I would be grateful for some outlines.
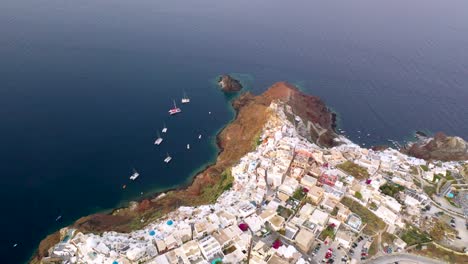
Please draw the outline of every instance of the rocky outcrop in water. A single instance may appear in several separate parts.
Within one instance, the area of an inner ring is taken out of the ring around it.
[[[229,75],[226,74],[219,77],[218,83],[222,90],[222,91],[227,92],[237,92],[241,90],[243,88],[240,82]]]
[[[420,138],[419,141],[414,143],[404,151],[408,154],[415,157],[420,158],[427,160],[455,161],[468,160],[468,143],[460,137],[456,137],[448,136],[443,133],[439,132],[432,138],[426,138],[419,135]]]

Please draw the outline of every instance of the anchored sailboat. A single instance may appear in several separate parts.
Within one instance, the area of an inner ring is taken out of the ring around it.
[[[161,138],[160,134],[158,133],[160,132],[157,133],[158,137],[155,141],[154,144],[156,145],[160,145],[162,143],[163,139],[164,138]]]
[[[184,93],[184,94],[181,100],[182,104],[190,103],[190,98],[188,97],[187,96],[185,92]]]
[[[139,173],[134,169],[133,171],[135,172],[130,176],[130,180],[134,180],[139,177]]]
[[[168,111],[170,115],[174,115],[181,112],[181,109],[177,107],[176,102],[175,104],[175,100],[173,101],[174,103],[174,107]]]
[[[166,133],[168,129],[167,128],[165,123],[164,122],[164,126],[162,130],[162,133]]]
[[[172,159],[171,155],[170,157],[169,154],[167,154],[167,156],[164,160],[165,163],[169,163]]]

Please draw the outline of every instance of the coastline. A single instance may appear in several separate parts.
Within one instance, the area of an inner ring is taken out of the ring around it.
[[[240,95],[236,95],[231,97],[228,103],[228,107],[233,114],[232,118],[222,127],[216,132],[214,137],[210,140],[210,144],[216,149],[216,153],[213,155],[213,159],[211,159],[197,168],[193,170],[184,182],[175,186],[164,188],[163,186],[163,190],[156,190],[144,196],[122,201],[117,207],[99,210],[85,217],[86,217],[98,214],[103,214],[112,215],[119,212],[121,210],[129,209],[132,203],[140,203],[146,200],[158,199],[160,196],[169,192],[174,192],[186,190],[189,187],[195,182],[197,176],[201,174],[216,162],[216,159],[222,150],[220,146],[219,137],[220,133],[234,120],[236,120],[237,112],[232,105],[233,101],[237,99]],[[45,240],[49,244],[55,244],[60,242],[60,229],[51,233],[41,240],[38,245],[30,255],[26,263],[40,263],[40,259],[36,259],[38,255],[40,246]],[[66,228],[71,226],[84,217],[82,217],[72,222],[69,226],[62,227]],[[47,241],[50,237],[53,241]]]
[[[299,111],[311,105],[319,109],[318,113],[312,114],[308,111],[305,115],[310,122],[325,127],[327,131],[335,135],[333,129],[334,119],[332,114],[323,102],[317,97],[305,95],[294,86],[283,82],[275,84],[262,94],[255,96],[248,91],[232,98],[230,102],[232,108],[235,113],[231,121],[219,130],[215,139],[216,147],[218,148],[216,160],[196,171],[187,183],[163,192],[157,192],[132,202],[126,207],[121,207],[83,217],[79,219],[69,226],[75,228],[84,233],[100,233],[111,230],[126,233],[143,226],[150,222],[155,220],[183,205],[196,205],[207,204],[212,199],[217,197],[206,197],[205,193],[206,187],[215,185],[219,180],[219,175],[228,169],[244,155],[252,149],[252,141],[259,133],[267,119],[266,110],[271,101],[278,99],[291,102],[295,111],[300,115]],[[56,231],[42,240],[30,259],[30,263],[37,263],[47,254],[47,250],[62,240],[60,230]],[[164,197],[159,196],[164,193]]]

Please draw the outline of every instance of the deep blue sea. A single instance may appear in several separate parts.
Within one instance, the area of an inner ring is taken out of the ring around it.
[[[353,140],[367,145],[385,143],[387,139],[403,140],[411,138],[415,130],[440,131],[468,138],[468,2],[463,0],[329,1],[302,0],[294,1],[145,0],[81,1],[47,0],[3,0],[0,4],[0,146],[1,185],[0,202],[2,235],[0,253],[2,263],[20,263],[27,260],[42,238],[82,216],[115,207],[147,194],[186,183],[195,171],[214,160],[216,155],[214,136],[233,117],[228,98],[219,91],[214,83],[216,76],[223,73],[235,73],[252,92],[259,93],[275,82],[284,80],[298,85],[305,91],[322,97],[339,115],[339,124]],[[179,103],[184,90],[193,101],[183,106],[181,115],[169,117],[167,112],[175,98]],[[154,138],[165,122],[169,130],[159,148],[153,145]],[[141,176],[133,183],[128,180],[134,167]],[[167,151],[174,159],[169,165],[162,163]]]

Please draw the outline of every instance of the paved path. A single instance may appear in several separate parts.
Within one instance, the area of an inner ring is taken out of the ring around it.
[[[415,255],[407,254],[395,254],[391,255],[388,255],[380,257],[374,259],[370,259],[363,263],[382,264],[386,264],[398,262],[401,264],[416,264],[414,263],[421,264],[440,264],[445,263],[437,260],[424,257]]]

